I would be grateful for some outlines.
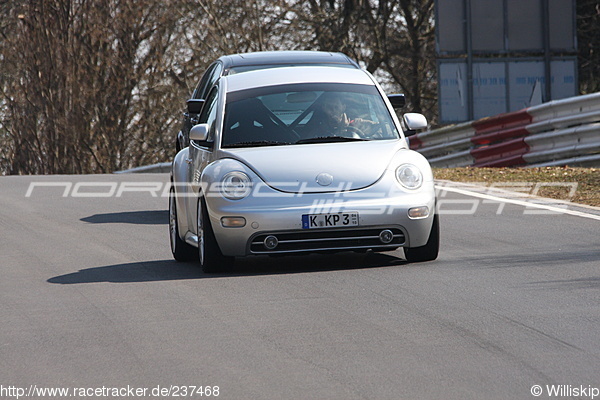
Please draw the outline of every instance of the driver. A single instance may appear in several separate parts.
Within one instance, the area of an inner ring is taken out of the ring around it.
[[[349,119],[346,113],[346,106],[337,93],[324,93],[321,97],[321,107],[315,111],[311,119],[306,125],[318,136],[327,136],[331,135],[338,136],[343,136],[359,138],[364,138],[365,135],[375,123],[361,118]]]

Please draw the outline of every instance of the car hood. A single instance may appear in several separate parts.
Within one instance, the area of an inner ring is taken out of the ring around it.
[[[225,156],[237,159],[249,167],[268,185],[280,191],[296,193],[316,193],[354,190],[368,187],[380,179],[394,154],[403,147],[400,140],[384,140],[380,141],[335,143],[308,144],[287,146],[276,146],[236,149],[226,149]]]

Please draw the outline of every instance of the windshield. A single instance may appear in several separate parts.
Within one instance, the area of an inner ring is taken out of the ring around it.
[[[222,147],[244,147],[351,141],[397,139],[399,134],[376,86],[347,84],[294,84],[259,88],[234,92],[228,94],[225,112],[225,123],[222,140]]]

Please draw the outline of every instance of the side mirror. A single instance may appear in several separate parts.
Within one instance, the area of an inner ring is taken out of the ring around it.
[[[187,105],[188,113],[191,114],[199,114],[201,111],[204,104],[205,100],[201,99],[191,99],[187,100]]]
[[[197,124],[190,129],[189,136],[190,140],[194,140],[196,141],[203,142],[207,140],[208,136],[208,124]]]
[[[403,116],[403,124],[406,131],[404,135],[409,136],[416,134],[416,130],[423,129],[427,128],[427,121],[424,115],[417,113],[404,113]]]
[[[406,103],[405,97],[404,94],[391,94],[387,96],[391,104],[394,109],[399,109],[404,107]]]

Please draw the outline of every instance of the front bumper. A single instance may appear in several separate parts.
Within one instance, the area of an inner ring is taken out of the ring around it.
[[[229,256],[244,256],[254,254],[289,254],[307,252],[352,250],[373,248],[380,249],[393,249],[399,247],[417,247],[425,245],[429,237],[435,210],[435,191],[432,182],[426,182],[418,191],[410,192],[393,186],[391,190],[383,191],[373,187],[356,191],[341,193],[292,194],[275,191],[271,193],[263,191],[260,196],[250,196],[241,200],[227,200],[220,196],[207,197],[206,201],[211,222],[217,241],[223,254]],[[331,228],[303,229],[302,215],[311,214],[327,214],[340,212],[357,212],[359,217],[358,225],[350,228]],[[428,206],[429,214],[426,218],[412,219],[407,215],[410,208]],[[243,227],[226,227],[222,225],[223,218],[242,218],[246,221]],[[269,249],[264,240],[269,236],[276,236],[278,243],[275,248]],[[386,230],[391,232],[393,237],[392,241],[383,240],[379,237]]]
[[[350,229],[345,228],[327,229],[315,229],[299,231],[291,231],[260,233],[253,235],[249,241],[249,253],[258,255],[263,254],[289,254],[307,252],[319,252],[368,249],[392,250],[406,244],[406,234],[403,228],[399,226],[374,226],[372,227],[358,227]],[[277,246],[271,249],[268,241],[276,238]],[[382,237],[387,239],[383,242]]]

